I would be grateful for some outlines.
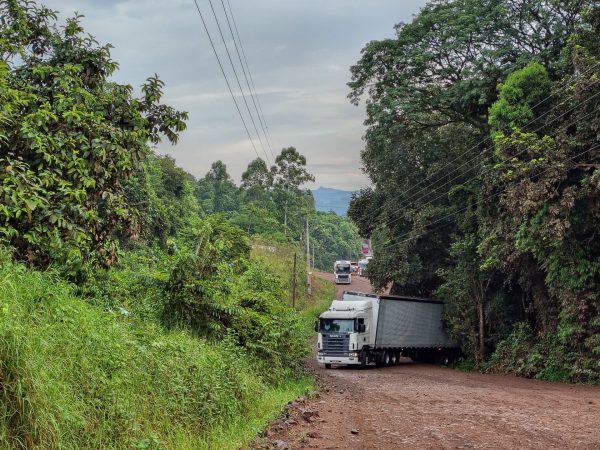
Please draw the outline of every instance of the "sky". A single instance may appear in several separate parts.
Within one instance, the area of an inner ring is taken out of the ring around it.
[[[360,152],[364,146],[364,103],[357,107],[350,104],[348,94],[349,68],[360,59],[360,51],[368,41],[394,37],[394,25],[400,22],[409,22],[426,0],[229,0],[232,8],[260,102],[273,144],[272,150],[276,156],[283,147],[294,146],[307,158],[308,170],[315,175],[316,181],[306,187],[324,186],[346,190],[356,190],[370,183],[361,169]],[[138,88],[146,78],[156,73],[166,83],[164,102],[178,109],[189,112],[188,126],[176,146],[160,143],[157,152],[173,156],[181,167],[198,177],[204,176],[214,161],[221,159],[236,182],[256,154],[246,133],[217,62],[193,0],[39,0],[45,5],[58,11],[62,20],[76,11],[85,16],[82,20],[83,27],[102,44],[113,44],[112,56],[121,66],[114,79]],[[260,156],[273,162],[272,154],[265,143],[266,157],[256,137],[219,34],[208,0],[197,0],[250,131]],[[234,63],[239,64],[220,0],[212,0]],[[240,81],[248,96],[245,79],[238,65]],[[255,116],[256,126],[262,135],[260,123]],[[248,95],[249,108],[254,112],[254,107]]]

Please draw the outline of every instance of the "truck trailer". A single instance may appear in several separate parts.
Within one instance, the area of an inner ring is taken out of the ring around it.
[[[344,292],[341,300],[334,300],[329,309],[320,315],[318,323],[317,360],[329,369],[334,364],[367,366],[372,365],[384,366],[397,364],[401,356],[407,356],[417,361],[447,364],[458,355],[459,349],[449,338],[443,328],[442,318],[443,312],[443,302],[438,300],[388,295],[379,295],[356,292]]]

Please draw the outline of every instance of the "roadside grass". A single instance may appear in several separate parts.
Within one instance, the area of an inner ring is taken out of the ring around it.
[[[308,295],[307,282],[307,267],[303,249],[296,245],[278,243],[274,245],[255,236],[252,245],[252,256],[263,259],[271,270],[285,282],[285,290],[290,293],[290,299],[284,299],[290,306],[292,302],[291,295],[292,289],[294,253],[296,253],[297,259],[296,282],[296,308],[305,317],[316,317],[328,307],[335,296],[335,284],[312,276],[312,295]]]
[[[231,343],[212,344],[181,330],[168,331],[156,324],[129,317],[91,305],[73,295],[73,287],[52,274],[26,270],[24,266],[3,260],[0,266],[0,448],[44,449],[49,448],[157,449],[238,448],[250,441],[277,415],[288,401],[313,389],[312,378],[290,374],[271,381],[262,364]],[[327,287],[315,291],[327,292]]]
[[[218,426],[211,430],[205,438],[189,447],[178,447],[176,448],[225,449],[232,449],[247,448],[247,444],[251,443],[267,426],[270,422],[278,417],[283,409],[290,401],[314,391],[317,387],[312,376],[305,375],[296,380],[290,380],[275,388],[270,389],[260,400],[252,411],[248,411],[246,416],[238,416],[225,425]]]
[[[328,309],[335,297],[336,288],[334,283],[329,281],[318,278],[314,276],[312,278],[312,296],[306,300],[300,313],[306,318],[312,322],[317,319],[322,312]]]

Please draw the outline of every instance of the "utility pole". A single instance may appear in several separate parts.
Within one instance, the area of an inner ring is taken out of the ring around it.
[[[292,289],[292,304],[293,308],[295,308],[296,290],[296,265],[297,255],[295,252],[294,254],[293,270]]]
[[[288,236],[287,235],[287,197],[285,201],[284,214],[284,235]]]
[[[312,295],[312,286],[311,277],[310,270],[311,272],[310,261],[310,245],[309,228],[308,215],[306,218],[306,250],[307,272],[307,289],[308,295]]]

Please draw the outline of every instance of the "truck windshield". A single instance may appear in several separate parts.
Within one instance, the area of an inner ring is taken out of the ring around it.
[[[335,269],[335,273],[338,274],[349,274],[351,271],[351,266],[348,264],[339,264],[341,265],[336,265]]]
[[[336,332],[349,333],[354,332],[354,319],[321,319],[319,331],[322,332]]]

